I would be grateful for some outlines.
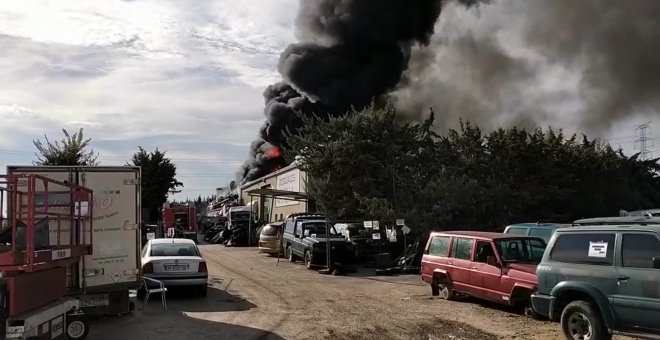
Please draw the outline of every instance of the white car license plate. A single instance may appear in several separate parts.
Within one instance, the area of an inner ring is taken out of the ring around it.
[[[164,265],[165,272],[166,271],[184,271],[188,269],[188,265]]]

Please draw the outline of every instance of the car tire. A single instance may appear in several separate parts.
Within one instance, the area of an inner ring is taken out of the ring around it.
[[[608,340],[612,338],[606,327],[602,317],[597,308],[588,302],[578,300],[570,303],[563,309],[560,320],[562,331],[566,339],[599,340]]]
[[[455,300],[455,294],[450,282],[447,282],[442,284],[438,284],[439,294],[439,295],[442,299],[452,301],[450,300]]]
[[[437,283],[435,282],[434,281],[431,285],[431,288],[432,296],[439,296],[440,294],[440,289]]]
[[[67,315],[66,326],[66,333],[67,339],[78,340],[85,339],[89,333],[89,324],[83,316],[77,315]]]
[[[287,257],[290,263],[291,262],[295,262],[295,259],[291,246],[287,246]]]
[[[308,269],[312,269],[313,265],[312,264],[312,257],[311,253],[307,250],[304,254],[304,263],[306,268]]]

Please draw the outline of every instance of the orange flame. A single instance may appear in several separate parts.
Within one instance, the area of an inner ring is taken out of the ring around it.
[[[279,158],[281,155],[281,151],[279,148],[275,147],[266,151],[264,154],[267,158],[271,158],[271,159],[275,158]]]

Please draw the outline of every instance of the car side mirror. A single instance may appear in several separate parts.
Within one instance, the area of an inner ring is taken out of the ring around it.
[[[499,267],[501,266],[499,264],[496,257],[494,256],[487,256],[487,264],[492,266]]]
[[[660,269],[660,257],[653,257],[653,268],[656,269]]]

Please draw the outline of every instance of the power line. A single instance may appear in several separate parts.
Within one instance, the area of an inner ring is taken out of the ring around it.
[[[207,159],[191,159],[171,157],[169,158],[176,163],[241,163],[245,160],[229,160]],[[34,155],[37,153],[35,152],[16,150],[12,150],[0,149],[0,153],[4,154],[23,155]],[[99,160],[117,160],[126,161],[130,160],[130,157],[125,157],[99,156]]]
[[[650,123],[652,122],[646,122],[646,123],[639,125],[635,127],[635,136],[639,137],[635,142],[635,149],[637,149],[637,145],[639,144],[640,155],[640,159],[647,160],[652,153],[652,151],[648,148],[649,142],[653,143],[653,139],[650,138],[649,135],[652,134]]]

